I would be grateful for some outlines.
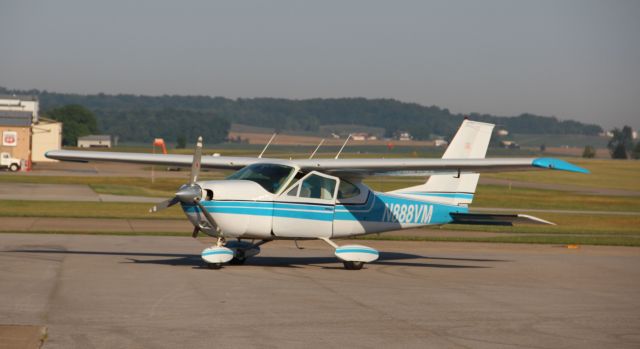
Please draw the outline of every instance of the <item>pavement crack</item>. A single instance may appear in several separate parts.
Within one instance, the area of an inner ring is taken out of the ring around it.
[[[63,253],[62,257],[57,264],[55,271],[55,275],[53,279],[53,285],[47,297],[47,304],[44,310],[43,319],[43,323],[48,324],[50,320],[50,314],[52,309],[52,305],[57,297],[61,286],[62,280],[63,263],[66,261],[67,255]]]

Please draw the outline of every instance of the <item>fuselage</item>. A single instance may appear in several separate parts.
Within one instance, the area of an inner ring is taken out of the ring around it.
[[[445,224],[453,221],[449,213],[467,213],[467,207],[435,202],[424,198],[425,196],[375,192],[362,183],[354,184],[358,194],[347,198],[336,198],[332,200],[308,199],[285,194],[281,192],[271,193],[257,183],[247,180],[218,180],[197,183],[203,190],[202,205],[211,215],[220,229],[226,237],[265,239],[299,239],[324,237],[329,238],[340,238],[431,225]],[[182,204],[183,210],[193,225],[205,226],[205,232],[215,234],[215,229],[206,227],[204,216],[196,205]]]

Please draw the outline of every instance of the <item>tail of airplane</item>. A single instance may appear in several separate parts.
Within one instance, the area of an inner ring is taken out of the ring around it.
[[[415,195],[427,198],[432,201],[453,205],[467,205],[471,203],[476,189],[480,174],[465,174],[453,173],[451,174],[440,174],[430,176],[424,184],[394,191],[394,193]],[[443,155],[442,159],[481,159],[485,158],[494,125],[475,121],[465,120],[462,124]]]

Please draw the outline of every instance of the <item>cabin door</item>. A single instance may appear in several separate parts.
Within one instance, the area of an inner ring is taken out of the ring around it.
[[[308,174],[291,187],[286,190],[274,200],[272,227],[274,234],[279,237],[308,238],[331,237],[333,232],[333,225],[336,197],[340,179],[336,177],[313,171]]]

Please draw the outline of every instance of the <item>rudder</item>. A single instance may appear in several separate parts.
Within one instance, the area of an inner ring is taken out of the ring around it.
[[[431,175],[425,184],[394,191],[396,193],[415,195],[428,198],[431,201],[454,205],[467,205],[471,203],[476,189],[480,174],[474,173],[461,174],[457,173],[453,174],[445,174]],[[494,125],[487,123],[465,120],[462,124],[443,155],[442,159],[481,159],[485,158]]]

